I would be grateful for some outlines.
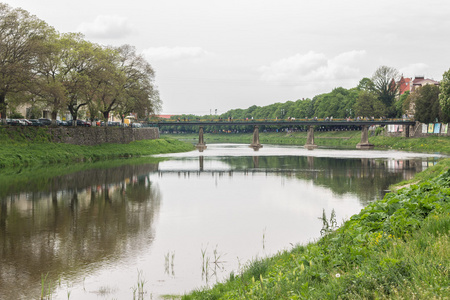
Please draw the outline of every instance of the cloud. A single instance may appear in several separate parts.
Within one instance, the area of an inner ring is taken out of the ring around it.
[[[173,61],[178,60],[176,61],[183,60],[204,58],[210,54],[205,50],[200,47],[171,47],[173,48],[165,47],[152,47],[154,48],[149,48],[143,51],[144,56],[151,61],[165,61],[169,60]]]
[[[314,82],[331,81],[336,81],[352,79],[357,79],[361,76],[359,66],[366,53],[364,50],[358,51],[354,50],[340,54],[331,58],[322,53],[318,53],[311,51],[305,54],[296,54],[290,57],[284,58],[274,62],[267,66],[262,66],[258,69],[261,74],[261,79],[265,81],[281,84],[289,83],[293,85],[302,85],[306,83],[310,84]]]
[[[93,22],[87,23],[85,22],[80,24],[77,31],[80,31],[89,37],[115,39],[121,38],[133,33],[135,31],[133,27],[126,18],[114,15],[104,16],[106,15],[99,15]]]
[[[427,72],[429,72],[430,68],[427,64],[423,63],[414,63],[400,69],[399,72],[405,77],[425,76],[427,75]]]

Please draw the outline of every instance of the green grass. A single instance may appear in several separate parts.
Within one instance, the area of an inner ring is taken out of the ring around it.
[[[449,160],[443,160],[435,167],[434,176],[418,184],[386,195],[384,199],[371,204],[343,224],[340,228],[325,235],[317,242],[294,247],[291,251],[284,251],[272,257],[250,262],[241,274],[231,274],[228,281],[216,285],[210,289],[195,291],[182,297],[185,299],[444,299],[450,295],[450,238],[450,179]],[[441,174],[436,177],[437,170],[443,170]]]
[[[60,163],[87,162],[119,158],[138,157],[162,153],[181,152],[189,151],[194,149],[192,144],[186,143],[173,139],[167,138],[155,140],[144,140],[132,142],[128,144],[105,144],[94,146],[83,146],[60,143],[52,143],[48,134],[45,130],[41,129],[30,130],[25,133],[21,132],[8,131],[0,127],[0,168],[4,168],[24,166],[34,166]]]

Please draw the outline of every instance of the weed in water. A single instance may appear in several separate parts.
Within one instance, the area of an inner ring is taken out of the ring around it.
[[[263,232],[262,241],[262,245],[264,251],[265,249],[265,242],[266,232],[266,228],[264,228]]]
[[[44,276],[44,274],[41,274],[41,295],[40,299],[45,299],[43,298],[48,296],[45,293],[45,286],[47,281],[48,273]]]
[[[165,273],[169,275],[170,274],[173,276],[175,276],[174,265],[175,252],[170,253],[170,251],[168,251],[165,255]]]
[[[333,208],[331,214],[329,221],[326,216],[325,209],[323,209],[323,212],[322,217],[319,217],[320,220],[322,220],[322,228],[320,232],[321,236],[327,235],[337,229],[337,224],[335,211]]]

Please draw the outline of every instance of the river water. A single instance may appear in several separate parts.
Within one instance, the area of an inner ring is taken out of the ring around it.
[[[324,149],[307,150],[302,147],[266,145],[257,152],[245,145],[231,144],[211,144],[206,151],[163,155],[165,161],[143,160],[64,167],[45,170],[17,170],[12,173],[0,173],[0,299],[38,299],[42,296],[53,299],[145,299],[157,299],[164,294],[179,294],[214,284],[225,279],[231,272],[238,273],[252,260],[272,255],[297,245],[314,241],[320,237],[322,211],[329,217],[334,209],[338,223],[357,213],[369,203],[383,197],[389,185],[412,177],[437,161],[441,157],[436,155],[391,151],[375,151]]]

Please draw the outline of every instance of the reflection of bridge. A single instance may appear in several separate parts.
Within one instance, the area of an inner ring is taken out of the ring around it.
[[[286,176],[293,176],[297,174],[310,174],[315,176],[319,173],[328,172],[333,176],[336,172],[327,167],[322,164],[319,167],[315,166],[315,156],[306,156],[307,164],[296,168],[264,167],[260,168],[260,156],[253,156],[252,159],[253,164],[245,168],[239,169],[231,167],[230,169],[226,168],[204,168],[204,155],[198,156],[198,168],[194,167],[188,168],[162,169],[158,168],[158,170],[152,171],[160,176],[167,174],[182,176],[189,178],[191,176],[209,175],[222,177],[227,176],[231,177],[235,174],[241,174],[245,176],[259,174],[263,174],[267,175],[272,174],[278,175],[282,174]],[[359,158],[360,164],[350,169],[345,169],[345,176],[355,176],[358,178],[373,176],[373,173],[378,171],[385,172],[389,167],[387,163],[380,163],[378,159],[363,158]],[[409,170],[414,170],[410,178],[405,179],[410,179],[414,173],[422,171],[421,160],[418,164],[408,159],[404,160],[397,160],[397,162],[401,162],[400,167],[390,171],[390,173],[405,172],[409,172]]]
[[[307,141],[304,148],[311,149],[318,147],[314,142],[314,126],[356,126],[361,127],[361,141],[355,147],[359,149],[370,149],[374,147],[374,145],[369,143],[368,138],[368,130],[370,126],[376,125],[380,126],[393,125],[402,125],[404,136],[409,138],[409,132],[410,126],[416,125],[414,121],[400,119],[378,120],[352,120],[348,119],[342,120],[337,119],[332,121],[320,119],[321,120],[310,120],[306,119],[296,120],[295,119],[289,120],[234,120],[231,119],[227,120],[190,120],[182,119],[184,120],[170,121],[161,121],[152,124],[156,126],[199,126],[199,141],[196,147],[202,152],[206,147],[206,143],[204,142],[203,131],[203,126],[253,126],[253,136],[251,145],[249,146],[257,150],[262,147],[259,140],[259,126],[305,126],[308,128],[307,133]]]

